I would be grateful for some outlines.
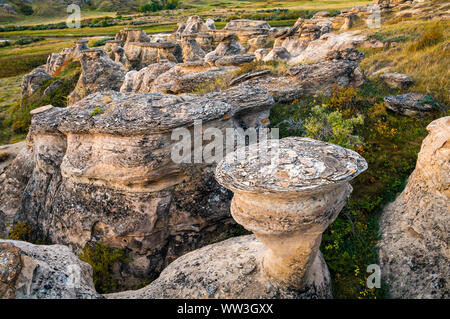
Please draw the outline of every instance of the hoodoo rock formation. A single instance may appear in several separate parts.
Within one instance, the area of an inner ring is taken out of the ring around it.
[[[424,140],[417,161],[416,168],[409,178],[407,186],[398,198],[385,209],[380,221],[382,239],[379,243],[379,249],[382,277],[388,282],[391,298],[450,298],[450,281],[448,275],[450,271],[450,233],[449,228],[450,220],[450,117],[447,116],[434,121],[427,126],[429,134]]]
[[[219,183],[234,192],[231,210],[234,219],[256,235],[235,238],[188,253],[169,265],[154,282],[142,289],[109,295],[108,298],[199,298],[203,297],[218,298],[331,298],[331,290],[329,273],[319,249],[323,231],[333,222],[345,204],[352,189],[348,182],[367,168],[367,162],[356,152],[331,144],[305,138],[286,138],[281,140],[268,140],[263,143],[249,145],[243,159],[239,158],[240,149],[226,156],[216,169],[216,177]]]
[[[192,134],[194,120],[201,120],[205,130],[210,127],[221,129],[232,128],[265,127],[268,123],[269,111],[274,102],[270,94],[261,89],[239,86],[223,92],[214,92],[201,97],[185,94],[175,96],[158,93],[150,94],[124,94],[112,91],[92,94],[67,108],[48,108],[33,116],[30,131],[27,139],[28,149],[15,160],[2,176],[0,210],[7,214],[7,218],[25,222],[33,228],[35,236],[48,238],[51,242],[67,245],[77,252],[87,244],[102,239],[106,246],[126,249],[132,261],[122,268],[117,279],[122,287],[133,287],[161,270],[170,262],[187,251],[209,244],[232,230],[233,222],[229,214],[230,196],[213,178],[215,165],[206,153],[200,165],[191,161],[178,164],[171,158],[172,148],[180,141],[172,139],[172,131],[177,128],[189,130]],[[3,196],[11,192],[16,198]]]

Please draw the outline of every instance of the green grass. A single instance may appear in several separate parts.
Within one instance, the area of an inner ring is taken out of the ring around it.
[[[423,138],[427,135],[426,127],[433,119],[449,114],[436,112],[423,119],[409,118],[387,112],[383,105],[382,100],[385,95],[399,93],[375,81],[370,81],[357,91],[351,89],[336,90],[333,97],[308,98],[293,104],[275,106],[271,112],[271,127],[280,127],[280,137],[295,135],[304,135],[301,125],[311,114],[312,106],[326,104],[330,112],[339,111],[346,119],[360,114],[364,116],[364,126],[356,126],[353,134],[361,137],[364,144],[355,148],[367,160],[369,168],[352,182],[353,192],[347,205],[336,220],[323,235],[321,249],[331,273],[334,298],[386,298],[386,287],[384,282],[381,289],[367,289],[366,282],[368,274],[366,270],[368,265],[379,263],[376,245],[379,238],[378,231],[378,218],[384,206],[395,198],[405,185],[406,180],[413,170]]]
[[[10,77],[27,73],[36,67],[45,64],[49,54],[53,52],[60,52],[63,48],[72,46],[73,39],[52,39],[38,42],[23,46],[18,45],[0,48],[0,78]]]

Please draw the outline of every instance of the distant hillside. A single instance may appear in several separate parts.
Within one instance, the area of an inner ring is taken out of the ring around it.
[[[0,0],[0,22],[4,22],[9,21],[13,22],[19,20],[25,16],[57,17],[66,15],[66,9],[69,4],[74,3],[78,4],[82,9],[86,9],[107,12],[115,12],[119,11],[124,12],[132,11],[136,10],[139,5],[146,2],[145,0]]]

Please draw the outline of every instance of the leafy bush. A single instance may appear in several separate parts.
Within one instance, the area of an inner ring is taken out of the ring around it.
[[[95,107],[91,114],[93,116],[100,115],[98,114],[103,114],[104,112],[103,110],[97,107]]]
[[[25,15],[32,15],[34,12],[31,6],[26,4],[20,4],[19,7],[20,12],[24,14]]]
[[[104,245],[103,241],[99,241],[101,242],[88,244],[84,247],[83,251],[79,257],[82,261],[89,263],[93,269],[93,279],[96,290],[100,293],[106,293],[115,291],[117,288],[117,282],[111,277],[112,269],[116,264],[130,261],[123,250],[111,248]]]

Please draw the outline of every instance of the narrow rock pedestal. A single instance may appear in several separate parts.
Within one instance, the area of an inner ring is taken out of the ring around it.
[[[237,160],[234,153],[227,157],[216,169],[216,178],[220,184],[234,192],[231,208],[232,217],[247,229],[253,232],[260,241],[269,248],[263,257],[262,266],[263,272],[270,282],[280,286],[303,290],[313,281],[316,270],[312,265],[317,258],[323,232],[336,218],[344,206],[352,190],[349,181],[358,175],[367,168],[367,164],[363,158],[355,152],[330,144],[306,138],[286,138],[279,141],[279,148],[276,144],[278,141],[271,141],[266,145],[250,147],[244,161]]]

